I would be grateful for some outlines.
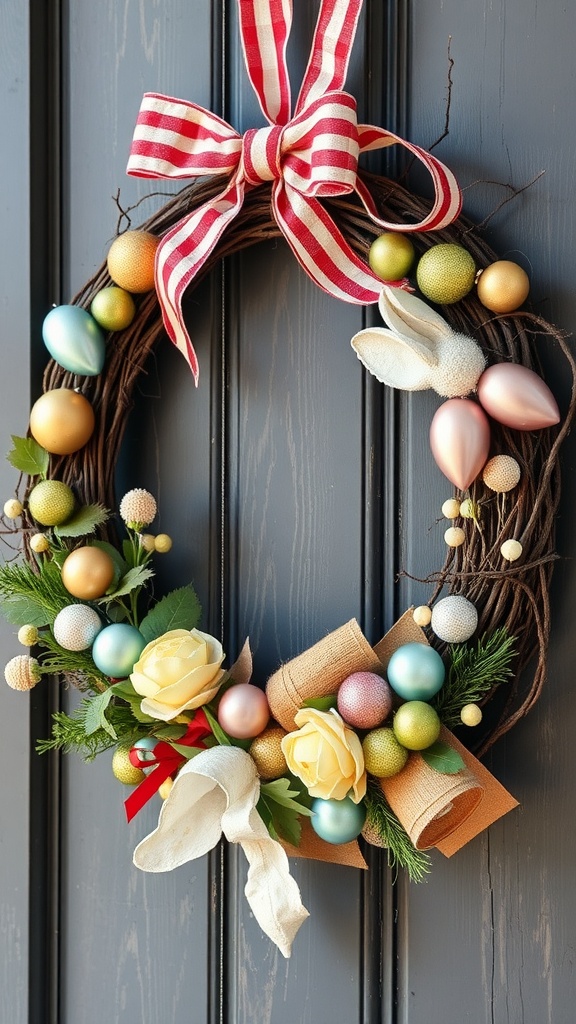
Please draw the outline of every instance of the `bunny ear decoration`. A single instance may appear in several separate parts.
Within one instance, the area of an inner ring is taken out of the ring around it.
[[[472,338],[456,333],[442,317],[416,296],[403,290],[384,286],[379,301],[381,314],[391,329],[370,328],[356,334],[350,342],[364,367],[381,382],[390,386],[409,391],[433,389],[443,397],[461,397],[474,389],[485,366],[485,358],[480,348]]]

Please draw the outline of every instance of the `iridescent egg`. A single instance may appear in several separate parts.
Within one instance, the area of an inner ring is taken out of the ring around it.
[[[102,371],[105,358],[105,342],[103,332],[94,318],[85,310],[79,306],[71,305],[60,305],[50,311],[43,322],[42,333],[45,345],[53,359],[62,367],[72,373],[87,376],[96,376]]]
[[[145,639],[137,628],[127,623],[114,623],[104,628],[96,637],[92,649],[92,657],[96,666],[103,674],[115,678],[125,678],[130,674],[146,643]]]
[[[391,690],[387,681],[375,673],[364,671],[360,671],[351,674],[341,684],[338,691],[337,700],[338,710],[344,721],[356,728],[363,729],[371,729],[381,724],[391,712],[393,699]]]
[[[325,841],[334,845],[344,844],[353,840],[359,835],[364,825],[366,817],[366,809],[362,803],[356,804],[349,796],[341,800],[316,798],[312,803],[311,809],[312,813],[311,821],[312,827],[318,836]]]
[[[387,678],[393,690],[406,701],[428,701],[439,691],[443,684],[445,676],[445,666],[438,652],[427,644],[416,642],[401,645],[392,655],[387,668]]]

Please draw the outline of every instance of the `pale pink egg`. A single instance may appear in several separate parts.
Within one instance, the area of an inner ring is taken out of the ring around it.
[[[360,729],[371,729],[381,724],[388,716],[392,708],[393,697],[391,688],[384,678],[374,673],[366,671],[359,671],[348,676],[342,683],[338,691],[337,700],[338,711],[343,719],[349,724]]]
[[[266,695],[263,690],[252,684],[246,683],[231,686],[221,698],[218,709],[218,721],[222,728],[232,737],[242,739],[258,736],[266,727],[270,716],[270,711]]]

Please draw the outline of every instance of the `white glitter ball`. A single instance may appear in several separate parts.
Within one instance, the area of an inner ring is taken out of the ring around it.
[[[442,599],[435,604],[432,610],[431,627],[434,633],[442,640],[449,643],[461,643],[469,639],[476,630],[478,622],[478,614],[474,605],[462,595],[451,595]]]
[[[77,651],[88,649],[92,644],[95,638],[104,625],[97,612],[90,606],[79,604],[73,604],[66,607],[59,612],[54,621],[53,630],[54,636],[59,645],[66,650]]]

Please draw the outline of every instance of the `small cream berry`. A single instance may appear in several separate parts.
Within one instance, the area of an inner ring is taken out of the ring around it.
[[[160,796],[164,800],[166,800],[172,788],[174,783],[172,778],[168,777],[160,786],[158,791]]]
[[[432,613],[430,608],[426,605],[422,605],[414,608],[413,614],[413,618],[416,624],[422,627],[429,625]]]
[[[506,560],[511,562],[517,560],[522,555],[523,549],[522,545],[518,540],[510,539],[502,543],[500,550],[502,555]]]
[[[451,498],[444,501],[441,508],[442,513],[445,518],[452,519],[456,518],[460,513],[460,502],[455,498]]]
[[[459,527],[450,527],[445,531],[444,538],[445,542],[449,547],[453,547],[455,548],[461,546],[465,540],[465,535],[464,530]]]
[[[129,528],[138,531],[149,525],[156,516],[157,506],[155,498],[147,490],[140,488],[130,490],[124,495],[120,503],[119,510],[121,517]]]
[[[153,552],[155,549],[155,545],[156,537],[151,534],[140,534],[140,542],[141,546],[145,551],[149,552]]]
[[[471,727],[477,726],[481,722],[483,715],[481,708],[477,704],[471,703],[462,707],[460,714],[461,721],[465,725]]]
[[[173,542],[171,537],[166,534],[158,534],[155,539],[155,551],[159,553],[166,553],[170,551],[172,547]]]
[[[35,626],[28,624],[21,626],[18,632],[18,640],[24,647],[31,647],[38,641],[38,630]]]
[[[15,519],[22,515],[23,509],[22,503],[17,498],[13,498],[6,501],[3,507],[5,517],[9,519]]]
[[[18,655],[10,660],[6,665],[4,670],[5,680],[11,688],[21,691],[27,691],[33,688],[39,681],[41,677],[41,669],[38,661],[28,655]]]
[[[36,533],[30,539],[30,546],[33,551],[37,553],[41,553],[47,551],[49,548],[49,541],[47,536],[42,533]]]

